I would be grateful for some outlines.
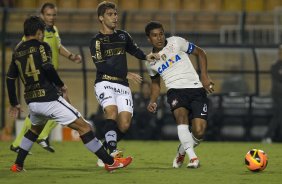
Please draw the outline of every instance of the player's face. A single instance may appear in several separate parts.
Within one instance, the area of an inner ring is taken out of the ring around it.
[[[36,35],[35,35],[37,40],[41,41],[42,42],[43,42],[44,36],[44,31],[40,30],[37,30]]]
[[[43,12],[43,14],[41,14],[41,16],[44,21],[46,25],[50,27],[54,25],[56,20],[57,14],[57,10],[56,8],[52,8],[46,7]]]
[[[104,26],[108,28],[113,30],[114,29],[117,27],[117,23],[118,19],[117,10],[113,9],[107,9],[103,16],[100,16],[99,18],[103,25]]]
[[[154,48],[161,50],[165,45],[165,37],[164,30],[161,28],[157,28],[152,30],[151,30],[148,38],[149,42],[153,45]]]

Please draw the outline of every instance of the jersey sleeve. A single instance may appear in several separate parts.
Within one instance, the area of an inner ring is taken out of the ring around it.
[[[91,46],[89,46],[92,59],[95,64],[99,63],[103,61],[104,61],[102,54],[102,45],[100,41],[96,38],[95,37],[91,40],[90,45]]]
[[[49,43],[43,42],[43,44],[39,46],[40,55],[42,60],[43,65],[48,64],[52,64],[52,54],[51,47],[47,44]]]
[[[154,77],[158,75],[158,73],[152,69],[150,64],[149,61],[145,61],[145,65],[147,69],[148,73],[150,77]]]
[[[187,54],[191,54],[195,48],[195,45],[193,43],[189,42],[183,38],[179,37],[174,37],[176,38],[176,42],[179,46],[180,50],[187,53]]]
[[[15,58],[13,54],[12,59],[12,60],[9,66],[9,68],[7,74],[6,73],[7,78],[11,79],[15,79],[17,78],[19,74],[18,69],[15,62]]]
[[[139,59],[144,60],[146,59],[146,55],[144,53],[137,45],[129,34],[125,32],[125,33],[127,36],[127,40],[126,51],[132,55]]]

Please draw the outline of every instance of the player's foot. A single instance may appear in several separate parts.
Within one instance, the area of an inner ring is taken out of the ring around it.
[[[123,156],[123,151],[121,151],[117,149],[113,151],[110,155],[114,158],[122,158]]]
[[[199,159],[198,158],[195,158],[191,159],[187,166],[187,168],[198,168],[200,165]]]
[[[50,142],[44,139],[40,139],[38,140],[37,141],[37,142],[41,147],[50,152],[54,153],[55,151],[53,147],[48,143]]]
[[[110,155],[114,158],[122,158],[123,156],[123,152],[119,150],[114,150]],[[105,165],[101,159],[98,159],[97,162],[97,166],[100,167],[105,167]]]
[[[27,171],[22,167],[18,166],[17,164],[13,164],[10,169],[12,172],[18,172]]]
[[[181,167],[183,163],[185,158],[185,154],[183,155],[179,153],[177,153],[176,156],[173,161],[173,168],[180,168]]]
[[[20,149],[20,147],[15,147],[12,145],[10,145],[10,150],[14,152],[18,153]],[[28,155],[32,155],[32,152],[28,152]]]
[[[105,169],[108,171],[112,171],[117,169],[126,167],[128,165],[132,162],[132,157],[128,157],[126,158],[114,158],[114,163],[111,165],[105,164]]]

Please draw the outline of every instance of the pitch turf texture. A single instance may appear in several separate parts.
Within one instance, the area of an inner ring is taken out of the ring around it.
[[[96,166],[96,162],[97,158],[86,149],[81,142],[72,142],[52,143],[56,150],[56,153],[50,153],[44,150],[38,145],[34,145],[32,149],[33,155],[28,156],[25,165],[27,172],[15,173],[10,172],[9,168],[17,155],[9,150],[10,142],[0,142],[0,184],[60,184],[91,184],[89,183],[99,184],[103,183],[108,184],[200,184],[204,183],[211,184],[244,184],[249,183],[278,184],[282,184],[282,144],[266,144],[246,142],[247,143],[227,142],[203,142],[196,150],[201,162],[201,167],[197,169],[189,169],[185,167],[188,160],[186,156],[185,161],[185,165],[179,169],[172,169],[172,162],[178,143],[174,141],[122,141],[119,146],[124,149],[125,155],[130,155],[134,157],[133,163],[126,168],[118,170],[113,173],[109,173],[103,169]],[[269,159],[269,163],[267,167],[263,172],[255,173],[248,171],[244,164],[244,157],[247,151],[253,148],[263,149],[268,155]]]

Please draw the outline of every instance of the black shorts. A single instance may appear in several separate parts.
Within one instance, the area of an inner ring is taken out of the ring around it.
[[[208,116],[208,100],[206,92],[204,88],[186,88],[182,89],[169,89],[167,93],[167,102],[170,106],[170,108],[172,112],[176,109],[182,107],[183,107],[189,110],[189,119],[199,118],[207,120]]]

